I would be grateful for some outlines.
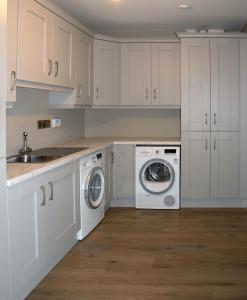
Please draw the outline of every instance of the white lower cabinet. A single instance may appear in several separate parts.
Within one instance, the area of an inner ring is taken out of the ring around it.
[[[8,211],[9,217],[8,222],[9,230],[10,252],[11,294],[11,299],[23,299],[32,289],[71,248],[76,242],[76,234],[78,229],[79,217],[78,213],[79,209],[79,171],[78,162],[72,162],[48,172],[42,174],[34,178],[25,181],[12,187],[8,188]]]
[[[134,197],[134,181],[135,183],[134,176],[134,145],[114,145],[113,150],[114,155],[113,172],[113,198],[112,205],[115,206],[114,203],[117,205],[129,206],[130,205],[129,201],[133,201]],[[134,203],[133,204],[134,207]]]
[[[105,149],[105,211],[109,208],[113,197],[113,167],[114,157],[113,150],[113,146],[112,146]]]
[[[216,199],[239,198],[240,192],[239,182],[240,170],[239,136],[239,132],[183,132],[182,135],[182,171],[181,169],[182,198],[199,199]]]
[[[182,139],[181,160],[182,164],[181,171],[181,192],[183,198],[209,198],[210,176],[210,132],[182,132]]]

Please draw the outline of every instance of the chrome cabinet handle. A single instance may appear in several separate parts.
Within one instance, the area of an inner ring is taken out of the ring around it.
[[[52,60],[50,59],[48,59],[49,68],[48,75],[49,77],[52,73]]]
[[[51,182],[48,182],[49,186],[50,186],[51,192],[49,200],[51,201],[54,200],[54,193],[53,186],[53,182],[49,181]]]
[[[214,138],[214,150],[216,150],[216,138]]]
[[[156,87],[154,90],[154,99],[155,101],[157,97],[156,92]]]
[[[115,163],[114,162],[114,154],[115,153],[111,152],[111,164]]]
[[[55,61],[56,71],[54,76],[57,77],[58,75],[59,70],[59,66],[58,61]]]
[[[99,88],[97,86],[96,91],[96,99],[99,99],[100,97],[99,92]]]
[[[41,203],[41,206],[45,206],[46,201],[46,197],[45,186],[41,186],[40,188],[42,191],[43,195],[43,199]]]
[[[78,84],[78,92],[77,97],[80,98],[82,94],[82,89],[80,84]]]
[[[216,121],[216,113],[214,113],[214,124],[215,126],[217,122]]]
[[[205,150],[208,150],[208,139],[206,137],[205,142]]]
[[[16,87],[16,72],[15,71],[11,71],[11,86],[10,90],[13,91],[15,91]]]
[[[150,89],[146,88],[146,100],[148,100],[149,96],[148,94],[149,90]]]
[[[208,125],[208,115],[209,114],[205,113],[205,125]]]

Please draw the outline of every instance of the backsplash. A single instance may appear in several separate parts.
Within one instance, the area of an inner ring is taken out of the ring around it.
[[[101,109],[85,110],[85,137],[98,137],[102,136],[109,137],[180,137],[180,110],[166,109],[131,109]]]
[[[84,135],[84,110],[62,110],[50,109],[48,103],[48,92],[43,90],[28,89],[22,88],[17,88],[17,101],[12,109],[7,109],[7,126],[6,130],[7,136],[7,156],[17,153],[22,146],[22,135],[23,131],[27,131],[29,135],[28,138],[28,145],[34,149],[49,146],[51,146],[79,138]],[[37,120],[51,119],[52,118],[57,118],[62,119],[62,128],[52,128],[37,130]]]

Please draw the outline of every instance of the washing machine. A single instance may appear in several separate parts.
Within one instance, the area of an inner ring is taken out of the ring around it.
[[[149,209],[179,209],[180,205],[180,145],[173,146],[159,145],[136,145],[136,182],[135,186],[136,208]]]
[[[104,153],[105,152],[101,151],[85,157],[80,160],[80,199],[81,221],[81,228],[77,235],[78,240],[82,240],[101,222],[104,217],[104,211],[105,199],[104,194],[105,190],[104,167]]]

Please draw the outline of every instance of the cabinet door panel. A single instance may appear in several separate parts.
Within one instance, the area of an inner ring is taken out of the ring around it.
[[[211,129],[214,131],[239,131],[239,117],[240,113],[239,108],[239,95],[240,91],[239,74],[240,70],[239,63],[240,58],[239,39],[231,38],[214,38],[210,40],[211,56]]]
[[[53,260],[54,256],[54,243],[53,239],[54,233],[54,218],[56,214],[55,212],[54,201],[50,200],[51,198],[51,187],[49,182],[52,182],[52,172],[47,172],[43,174],[36,177],[36,181],[37,201],[37,213],[38,233],[39,255],[39,269],[41,270]],[[44,188],[44,192],[42,191],[42,187]],[[45,196],[45,204],[43,202]]]
[[[160,44],[153,44],[152,47],[152,105],[159,105],[176,106],[180,105],[180,43],[162,43]]]
[[[48,10],[34,1],[30,0],[19,1],[19,9],[18,32],[18,56],[17,79],[41,83],[50,83],[49,70],[49,61],[52,57],[52,13]]]
[[[75,44],[73,58],[73,68],[75,75],[76,79],[75,79],[77,86],[77,104],[82,104],[87,105],[91,104],[92,100],[92,87],[93,89],[92,80],[92,72],[93,60],[92,62],[93,54],[93,48],[92,39],[88,36],[82,32],[76,29],[75,34]]]
[[[54,61],[53,84],[66,87],[73,87],[73,80],[74,80],[72,72],[73,42],[73,27],[69,23],[58,17],[54,15],[53,18],[53,37]]]
[[[134,149],[133,145],[114,145],[114,153],[113,176],[113,198],[134,198]]]
[[[80,201],[77,199],[78,195],[75,190],[75,173],[74,162],[61,167],[54,170],[53,177],[54,201],[55,208],[56,214],[54,221],[54,232],[55,254],[56,257],[60,257],[66,254],[66,252],[71,245],[72,241],[76,241],[76,210],[76,201]]]
[[[144,44],[140,43],[138,44],[132,43],[134,44],[122,44],[121,47],[121,105],[151,105],[152,101],[151,100],[151,44]]]
[[[240,181],[239,183],[240,171],[239,134],[238,132],[212,132],[211,135],[211,198],[235,198],[239,197],[240,190]]]
[[[10,188],[9,187],[8,194],[9,230],[10,250],[11,281],[11,290],[12,296],[17,295],[19,291],[27,285],[39,271],[38,244],[37,212],[37,197],[34,180],[32,179]]]
[[[209,198],[210,180],[210,132],[182,132],[182,148],[181,152],[182,156],[181,165],[181,193],[183,198]]]
[[[205,38],[201,39],[197,38],[187,38],[182,40],[181,45],[181,100],[182,106],[181,113],[182,131],[210,131],[210,60],[209,39]]]
[[[120,72],[120,49],[118,44],[99,40],[95,40],[94,43],[94,105],[118,105],[120,96],[119,90]]]

